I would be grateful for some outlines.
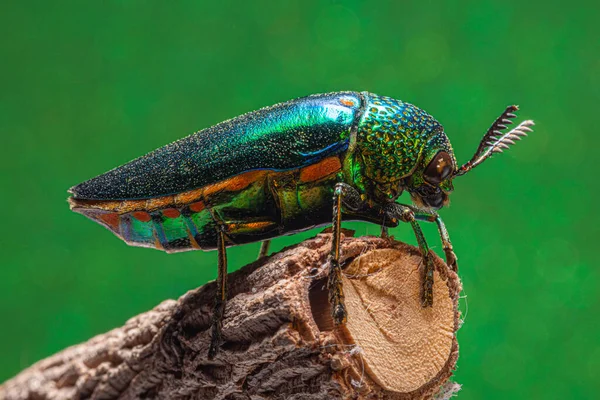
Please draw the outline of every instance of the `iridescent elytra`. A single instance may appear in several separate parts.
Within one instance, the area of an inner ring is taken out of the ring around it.
[[[456,258],[445,226],[436,211],[448,203],[454,177],[464,174],[495,153],[500,152],[531,131],[532,121],[524,121],[509,132],[502,133],[515,117],[516,106],[509,106],[486,132],[471,160],[459,167],[443,127],[430,115],[412,104],[366,92],[337,92],[299,98],[245,114],[200,131],[71,188],[69,202],[72,210],[82,214],[104,226],[130,245],[159,249],[170,253],[197,249],[218,251],[218,273],[211,346],[208,355],[214,358],[220,344],[221,321],[226,301],[226,247],[262,241],[261,256],[267,255],[269,239],[333,223],[328,286],[334,322],[341,325],[346,319],[341,281],[340,252],[340,225],[342,220],[361,220],[381,225],[383,234],[403,221],[412,225],[423,257],[424,275],[421,302],[424,307],[432,306],[433,264],[427,243],[417,221],[436,222],[448,265],[456,271]],[[410,193],[413,205],[398,204],[397,199],[405,189]]]

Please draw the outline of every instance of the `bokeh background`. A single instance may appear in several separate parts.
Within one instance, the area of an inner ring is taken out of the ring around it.
[[[600,234],[594,200],[598,199],[598,116],[600,77],[598,2],[520,1],[377,1],[219,1],[161,2],[3,1],[0,6],[0,162],[2,225],[0,232],[0,383],[43,357],[117,326],[130,317],[215,278],[216,253],[197,252],[173,255],[127,246],[102,227],[67,209],[67,188],[194,131],[254,109],[307,94],[341,90],[366,90],[409,101],[429,111],[444,125],[460,162],[470,158],[485,130],[507,104],[520,104],[522,117],[537,120],[536,133],[456,182],[451,207],[442,211],[457,251],[464,287],[462,306],[467,319],[459,334],[461,352],[455,379],[464,385],[460,399],[544,398],[549,399],[597,397],[600,374],[600,274],[594,255]],[[230,267],[236,269],[255,259],[259,245],[248,245],[230,250]],[[274,251],[313,235],[315,231],[275,240]],[[397,238],[414,244],[410,229],[403,226],[392,231]],[[380,228],[363,224],[350,224],[361,234],[376,234]],[[437,252],[441,251],[434,226],[425,230]]]

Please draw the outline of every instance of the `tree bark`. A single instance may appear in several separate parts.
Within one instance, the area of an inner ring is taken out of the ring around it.
[[[344,288],[349,317],[346,326],[333,327],[326,290],[327,262],[331,235],[325,233],[251,264],[229,275],[228,301],[223,324],[223,345],[215,361],[207,358],[215,283],[211,282],[187,293],[178,300],[166,300],[152,310],[131,319],[124,326],[67,349],[35,364],[0,386],[0,399],[167,399],[372,399],[449,398],[460,386],[449,381],[458,356],[456,333],[461,319],[457,306],[461,285],[457,276],[435,255],[434,306],[426,309],[420,307],[421,258],[418,248],[391,240],[373,237],[350,238],[347,231],[341,251],[345,265]]]

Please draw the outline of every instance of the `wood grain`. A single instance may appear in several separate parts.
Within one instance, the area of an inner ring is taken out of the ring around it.
[[[458,351],[455,333],[459,325],[458,298],[460,283],[457,276],[437,257],[433,308],[421,309],[419,299],[421,266],[419,252],[415,247],[377,237],[343,238],[342,257],[346,265],[344,281],[349,317],[347,326],[334,328],[330,317],[325,288],[330,235],[325,233],[229,274],[229,298],[223,326],[224,342],[220,353],[213,362],[207,359],[210,329],[210,315],[215,286],[212,282],[189,292],[176,301],[168,299],[152,310],[131,319],[123,326],[74,346],[35,364],[0,386],[0,400],[45,399],[309,399],[403,399],[426,398],[448,398],[460,387],[448,381],[456,362]]]

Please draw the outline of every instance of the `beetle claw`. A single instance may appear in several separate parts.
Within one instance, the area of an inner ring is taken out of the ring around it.
[[[333,307],[332,314],[335,326],[345,324],[347,320],[347,313],[343,304],[338,304]]]

